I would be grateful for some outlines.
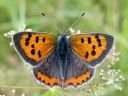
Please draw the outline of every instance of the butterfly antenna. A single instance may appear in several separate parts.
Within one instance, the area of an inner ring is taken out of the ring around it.
[[[74,25],[80,21],[81,19],[85,14],[85,12],[83,12],[80,17],[79,17],[68,27],[65,31],[64,30],[62,34],[67,34],[69,29]]]
[[[61,30],[53,23],[53,19],[52,21],[50,20],[49,20],[50,22],[60,34],[62,34],[62,30]],[[47,16],[46,15],[46,14],[42,12],[41,15],[44,17],[49,17]],[[61,25],[63,25],[62,22]]]

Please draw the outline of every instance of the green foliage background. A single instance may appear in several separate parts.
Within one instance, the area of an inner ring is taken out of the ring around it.
[[[83,32],[103,32],[111,34],[115,37],[115,41],[117,48],[121,53],[119,63],[118,61],[115,67],[121,69],[122,73],[125,77],[126,81],[121,83],[123,89],[122,91],[114,90],[110,91],[108,87],[109,92],[107,96],[128,96],[128,81],[127,83],[128,77],[128,23],[128,0],[0,0],[0,95],[2,94],[6,94],[7,96],[11,96],[10,94],[10,90],[15,86],[22,86],[25,88],[17,89],[17,94],[21,94],[23,90],[27,95],[28,96],[41,96],[41,94],[47,89],[43,88],[38,89],[38,85],[35,81],[27,68],[16,53],[14,49],[14,48],[9,45],[9,44],[11,40],[12,39],[4,37],[3,34],[11,30],[22,31],[21,25],[26,24],[28,29],[29,27],[35,31],[48,32],[58,35],[57,34],[59,33],[51,23],[50,25],[50,21],[54,20],[54,24],[63,30],[63,29],[60,23],[61,21],[64,25],[64,28],[66,28],[70,25],[71,25],[74,20],[81,15],[81,13],[85,11],[86,13],[85,17],[78,23],[74,26],[74,29],[78,29],[82,31]],[[43,12],[50,17],[46,18],[42,17],[41,14]],[[46,93],[48,94],[44,96],[50,96],[50,93]],[[29,86],[31,88],[25,89]],[[11,86],[13,87],[8,87]]]

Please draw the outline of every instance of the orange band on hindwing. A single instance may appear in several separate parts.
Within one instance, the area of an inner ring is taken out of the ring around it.
[[[51,78],[39,72],[36,73],[38,74],[36,74],[38,79],[45,84],[51,86],[49,87],[53,87],[55,85],[61,86],[62,85],[60,80],[55,78]]]
[[[85,82],[91,77],[91,73],[88,71],[86,72],[82,75],[80,77],[74,78],[76,77],[72,78],[71,78],[65,81],[64,86],[67,87],[69,85],[74,85],[72,86],[76,87],[81,84],[83,84],[83,82]]]

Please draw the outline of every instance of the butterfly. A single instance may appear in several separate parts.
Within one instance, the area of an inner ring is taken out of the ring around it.
[[[78,34],[69,37],[65,34],[61,34],[58,38],[55,35],[43,32],[20,32],[13,35],[13,43],[15,48],[17,52],[24,61],[31,65],[32,69],[32,72],[36,80],[41,84],[46,85],[50,87],[59,86],[64,88],[69,86],[78,87],[78,86],[88,82],[92,79],[95,73],[96,67],[100,63],[101,63],[112,48],[112,47],[114,40],[113,36],[107,34],[99,33]]]

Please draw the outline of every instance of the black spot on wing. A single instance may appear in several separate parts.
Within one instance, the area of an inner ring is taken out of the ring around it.
[[[28,42],[29,42],[30,38],[28,36],[28,39],[27,37],[25,41]]]
[[[29,42],[25,42],[25,45],[28,46],[29,44]]]
[[[84,38],[81,38],[81,43],[84,43]]]
[[[78,83],[77,81],[77,85],[80,85],[79,81]]]
[[[98,47],[101,47],[102,46],[101,41],[101,39],[99,39],[99,34],[96,34],[95,37],[98,43]]]
[[[103,45],[100,43],[98,43],[98,47],[101,47]]]
[[[33,43],[31,46],[31,48],[34,48],[35,47]]]
[[[25,39],[25,45],[28,46],[29,44],[30,39],[32,35],[31,33],[28,33],[28,37]]]
[[[45,37],[43,37],[42,41],[45,42]]]
[[[54,86],[59,84],[56,82],[55,81]]]
[[[31,52],[32,55],[36,54],[35,53],[35,49],[32,49]]]
[[[92,49],[96,49],[96,46],[94,45],[92,45]]]
[[[91,55],[94,56],[96,55],[96,51],[94,50],[92,50]]]
[[[95,37],[97,40],[99,38],[99,34],[96,34]]]
[[[91,39],[92,38],[88,37],[88,44],[91,44]]]
[[[29,37],[25,39],[25,45],[28,46],[29,45],[30,37]]]
[[[98,41],[96,42],[101,43],[101,40],[99,39],[96,40]]]
[[[47,85],[50,86],[50,83],[48,81]]]
[[[85,54],[85,58],[88,58],[89,54],[88,50]]]
[[[98,44],[98,47],[101,47],[102,46],[101,41],[102,40],[98,38],[97,40]]]
[[[39,36],[37,36],[36,39],[36,43],[40,42],[39,41]]]
[[[31,33],[28,33],[28,34],[29,39],[32,35]]]
[[[41,56],[41,51],[39,49],[38,53],[39,59]]]

